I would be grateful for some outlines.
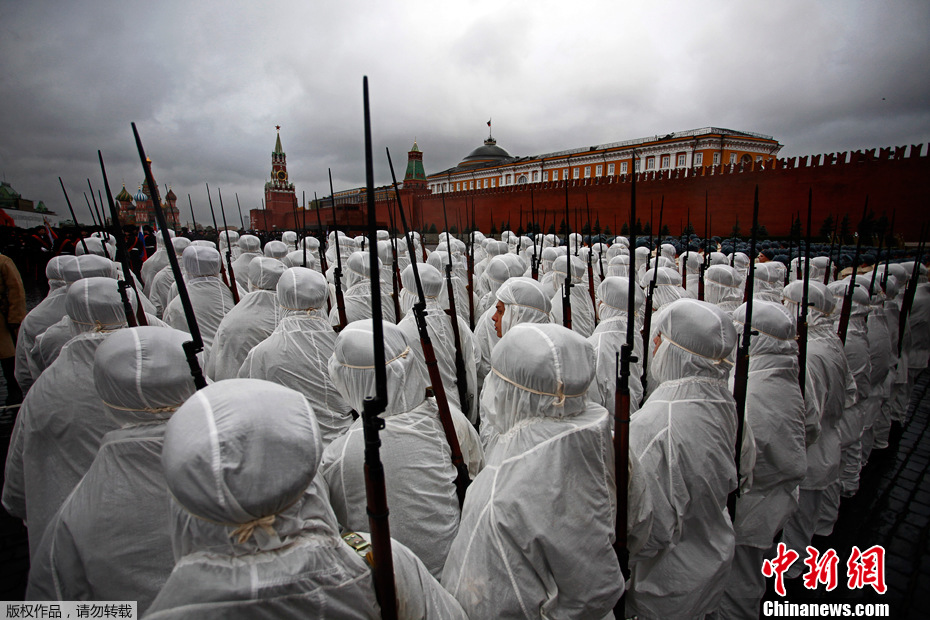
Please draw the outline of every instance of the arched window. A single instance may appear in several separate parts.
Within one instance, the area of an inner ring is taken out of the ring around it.
[[[518,185],[519,184],[526,184],[528,180],[527,179],[526,175],[520,175],[517,180]]]

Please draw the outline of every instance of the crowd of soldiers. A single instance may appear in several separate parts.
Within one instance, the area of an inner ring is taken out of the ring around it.
[[[468,234],[464,240],[443,232],[431,252],[415,232],[398,239],[381,229],[376,242],[331,230],[324,241],[287,231],[274,241],[228,231],[214,241],[175,236],[128,274],[107,235],[90,236],[46,264],[50,294],[22,320],[16,344],[15,377],[25,394],[11,441],[1,503],[28,526],[30,564],[28,600],[135,600],[145,618],[380,617],[380,592],[373,583],[366,503],[366,439],[360,414],[375,389],[371,280],[379,281],[387,394],[381,442],[398,617],[609,617],[623,594],[627,618],[757,618],[766,583],[760,568],[779,542],[801,554],[813,535],[830,534],[842,499],[857,493],[860,471],[875,451],[887,448],[891,424],[903,422],[913,383],[930,356],[930,288],[922,257],[810,245],[800,252],[781,242],[760,241],[757,258],[738,240],[601,238]],[[617,494],[613,440],[618,356],[632,331],[628,484]],[[743,426],[733,394],[738,335],[751,332]],[[614,547],[618,509],[625,512],[630,572],[625,575]],[[187,298],[204,346],[193,360],[186,347],[193,329]],[[193,368],[202,369],[210,385],[197,390]],[[172,251],[179,259],[180,275],[169,264]],[[735,513],[726,505],[738,487]],[[786,576],[800,576],[800,561]]]

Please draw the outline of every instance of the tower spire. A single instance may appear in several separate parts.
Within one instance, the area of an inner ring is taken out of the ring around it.
[[[280,138],[280,131],[281,125],[276,125],[277,136],[276,141],[275,148],[273,152],[275,154],[284,154]]]

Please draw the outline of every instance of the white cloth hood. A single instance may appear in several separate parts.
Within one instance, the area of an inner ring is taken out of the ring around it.
[[[279,260],[288,254],[293,244],[293,240],[290,245],[282,241],[273,240],[266,243],[263,252],[264,256],[267,257]]]
[[[628,277],[609,276],[602,281],[597,290],[599,303],[599,316],[602,321],[622,314],[626,315],[628,310],[629,294],[629,281]],[[645,303],[645,296],[639,286],[634,286],[634,313],[640,313]]]
[[[565,418],[579,413],[585,409],[587,389],[594,376],[595,361],[593,347],[585,338],[559,325],[526,323],[513,327],[492,350],[491,363],[492,368],[485,382],[485,389],[494,394],[494,412],[488,412],[489,421],[502,434],[530,418]]]
[[[78,257],[75,262],[67,262],[62,267],[62,274],[66,282],[72,283],[83,278],[94,277],[99,277],[116,278],[116,271],[114,263],[110,260],[104,257],[91,254]]]
[[[375,383],[372,320],[367,319],[351,323],[341,331],[336,341],[335,349],[329,361],[329,371],[334,384],[344,399],[355,411],[362,412],[365,397],[375,396]],[[428,384],[424,369],[416,361],[416,357],[412,354],[404,333],[395,325],[383,321],[384,349],[388,397],[384,415],[408,412],[418,405],[425,399],[425,390]]]
[[[72,328],[72,335],[93,331],[100,332],[111,331],[127,326],[125,311],[116,281],[110,278],[93,277],[80,280],[71,285],[67,293],[66,306],[67,315],[71,318]],[[127,289],[126,293],[134,310],[137,306],[136,299],[131,289]]]
[[[797,332],[795,321],[784,305],[764,300],[754,300],[753,305],[752,324],[753,334],[750,340],[750,359],[755,355],[797,355],[797,344],[796,340]],[[741,334],[745,324],[746,304],[742,304],[733,313],[733,318],[737,331]]]
[[[836,303],[832,292],[821,282],[810,280],[809,285],[808,297],[810,305],[808,316],[809,327],[815,327],[832,325],[832,316],[836,308]],[[793,313],[797,313],[797,309],[801,302],[803,293],[803,281],[799,280],[790,283],[783,289],[783,299]]]
[[[719,305],[736,305],[742,302],[743,296],[742,279],[736,269],[725,264],[716,264],[709,267],[705,272],[705,301]]]
[[[220,271],[222,262],[222,258],[220,254],[216,249],[212,247],[189,245],[183,252],[182,259],[182,263],[184,271],[188,276],[192,278],[208,276],[216,276]]]
[[[299,519],[279,519],[275,517],[294,505],[304,494],[316,473],[323,452],[315,417],[307,400],[299,392],[268,382],[250,379],[233,379],[214,384],[197,392],[179,409],[168,423],[162,453],[162,461],[169,491],[181,507],[196,518],[235,529],[236,542],[243,545],[253,536],[259,547],[265,549],[283,546],[280,538],[299,531]],[[269,407],[273,407],[274,415],[268,416]]]
[[[662,341],[653,357],[652,372],[660,384],[667,381],[700,376],[726,380],[730,367],[728,359],[736,343],[736,332],[730,317],[715,305],[692,299],[681,299],[666,306],[655,315],[650,340],[656,335],[661,335]]]
[[[253,235],[246,234],[238,238],[237,244],[242,253],[261,253],[261,242],[259,238]]]
[[[345,275],[346,280],[345,285],[347,289],[357,284],[370,280],[370,259],[368,251],[356,251],[349,256],[345,263]],[[379,258],[378,261],[378,269],[380,270],[383,266]]]
[[[262,290],[275,290],[279,279],[284,272],[286,268],[282,262],[275,258],[270,258],[266,256],[257,257],[250,262],[248,268],[248,275],[251,291]]]
[[[182,345],[191,339],[189,334],[171,328],[150,326],[118,330],[97,348],[94,361],[94,384],[99,396],[118,423],[123,426],[148,423],[158,420],[167,420],[196,390]]]
[[[417,269],[425,297],[435,299],[440,295],[445,282],[443,276],[440,271],[430,264],[418,263]],[[416,300],[417,293],[413,270],[412,266],[408,265],[403,271],[401,275],[401,279],[403,286],[403,290],[408,292]]]
[[[57,289],[67,284],[65,277],[66,265],[77,262],[75,256],[65,255],[52,257],[47,264],[45,272],[49,283],[50,291]]]
[[[317,271],[301,267],[291,267],[283,272],[277,280],[276,291],[278,303],[284,312],[283,317],[300,313],[309,313],[322,309],[325,305],[329,292],[325,277]]]
[[[502,319],[502,333],[507,333],[513,327],[522,323],[550,323],[551,301],[539,283],[531,278],[523,277],[509,279],[501,285],[496,294],[496,299],[504,303],[505,309]]]

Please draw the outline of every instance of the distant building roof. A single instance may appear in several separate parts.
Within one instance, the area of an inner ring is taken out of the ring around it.
[[[464,158],[457,166],[461,167],[479,166],[483,164],[499,163],[512,157],[507,151],[498,146],[494,138],[489,136],[489,138],[485,140],[483,145],[475,149]]]

